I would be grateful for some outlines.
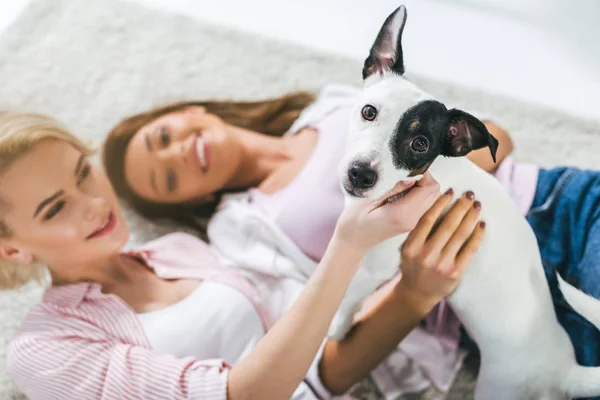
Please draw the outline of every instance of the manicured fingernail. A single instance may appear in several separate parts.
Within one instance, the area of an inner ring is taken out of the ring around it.
[[[485,229],[486,225],[487,224],[483,221],[480,221],[479,224],[480,229]]]
[[[474,196],[474,193],[472,191],[468,191],[467,193],[466,191],[465,197],[470,200],[473,200]]]
[[[445,193],[445,195],[453,195],[454,192],[452,188],[449,188]]]
[[[481,208],[481,203],[479,201],[475,201],[473,204],[474,209],[476,210],[480,210]]]

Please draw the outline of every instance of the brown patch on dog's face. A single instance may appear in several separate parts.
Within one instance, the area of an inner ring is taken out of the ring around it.
[[[409,126],[409,131],[412,131],[410,132],[417,130],[420,124],[419,121],[413,121]]]
[[[413,170],[408,176],[408,177],[412,177],[424,174],[428,169],[431,166],[432,162],[431,162],[416,170]]]

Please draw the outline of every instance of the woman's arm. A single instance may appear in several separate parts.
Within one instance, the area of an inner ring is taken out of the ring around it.
[[[246,357],[230,371],[228,385],[228,398],[233,400],[244,399],[288,399],[305,376],[327,332],[329,325],[364,254],[363,250],[351,249],[338,239],[334,238],[327,250],[323,259],[295,304],[289,310]]]
[[[177,399],[225,399],[227,376],[229,367],[223,360],[195,360],[191,357],[182,358],[160,353],[144,347],[125,343],[112,337],[86,320],[71,318],[37,309],[35,314],[27,323],[27,330],[19,333],[8,347],[6,369],[9,375],[30,400],[66,400],[120,399],[124,398],[168,400]]]
[[[192,357],[179,358],[157,352],[142,346],[122,342],[94,325],[92,317],[82,320],[80,316],[58,315],[53,308],[40,307],[30,314],[29,321],[24,322],[17,337],[9,345],[7,357],[7,370],[19,387],[30,399],[79,399],[117,398],[190,399],[289,399],[303,379],[316,355],[336,311],[367,249],[388,238],[410,231],[439,195],[439,186],[427,173],[409,194],[400,201],[376,207],[376,202],[361,200],[344,209],[324,258],[293,306],[242,361],[232,368],[222,360],[197,360]]]
[[[485,171],[490,172],[494,171],[505,158],[513,152],[514,148],[512,140],[508,132],[499,126],[489,121],[484,123],[490,133],[497,139],[499,143],[496,155],[497,162],[495,164],[490,154],[488,147],[473,151],[466,156],[469,159]]]
[[[345,207],[331,242],[320,264],[295,303],[249,354],[246,358],[231,369],[228,381],[228,398],[233,400],[246,399],[289,399],[306,374],[317,353],[345,293],[368,248],[388,238],[413,229],[420,217],[438,197],[439,186],[427,173],[412,191],[400,201],[375,208],[375,202],[357,201]]]
[[[454,290],[471,258],[476,251],[483,236],[483,230],[481,226],[476,227],[480,209],[473,206],[474,200],[463,196],[448,213],[433,235],[430,235],[433,226],[452,198],[450,195],[440,197],[436,203],[425,215],[409,236],[402,250],[402,265],[403,277],[376,307],[360,320],[353,328],[347,337],[340,341],[331,340],[326,343],[319,367],[320,375],[324,385],[334,394],[343,394],[355,383],[365,377],[391,352],[395,349],[400,341],[413,330],[440,300]]]

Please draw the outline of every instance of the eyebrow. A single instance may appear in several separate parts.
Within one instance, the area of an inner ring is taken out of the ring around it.
[[[54,194],[41,202],[36,209],[33,216],[35,218],[44,208],[50,204],[59,197],[63,195],[65,191],[61,190],[60,190]]]
[[[51,196],[42,201],[38,206],[35,211],[33,215],[34,218],[47,206],[59,197],[64,194],[64,190],[59,190]],[[77,162],[74,174],[77,177],[79,174],[84,162],[85,156],[81,154]]]

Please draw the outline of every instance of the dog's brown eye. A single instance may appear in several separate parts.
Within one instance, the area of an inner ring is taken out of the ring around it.
[[[365,105],[362,109],[361,113],[364,120],[368,121],[372,121],[376,118],[377,114],[377,110],[374,106],[370,105]]]
[[[418,137],[411,142],[411,146],[412,150],[418,153],[422,153],[428,150],[429,144],[428,140],[426,138],[422,137]]]

